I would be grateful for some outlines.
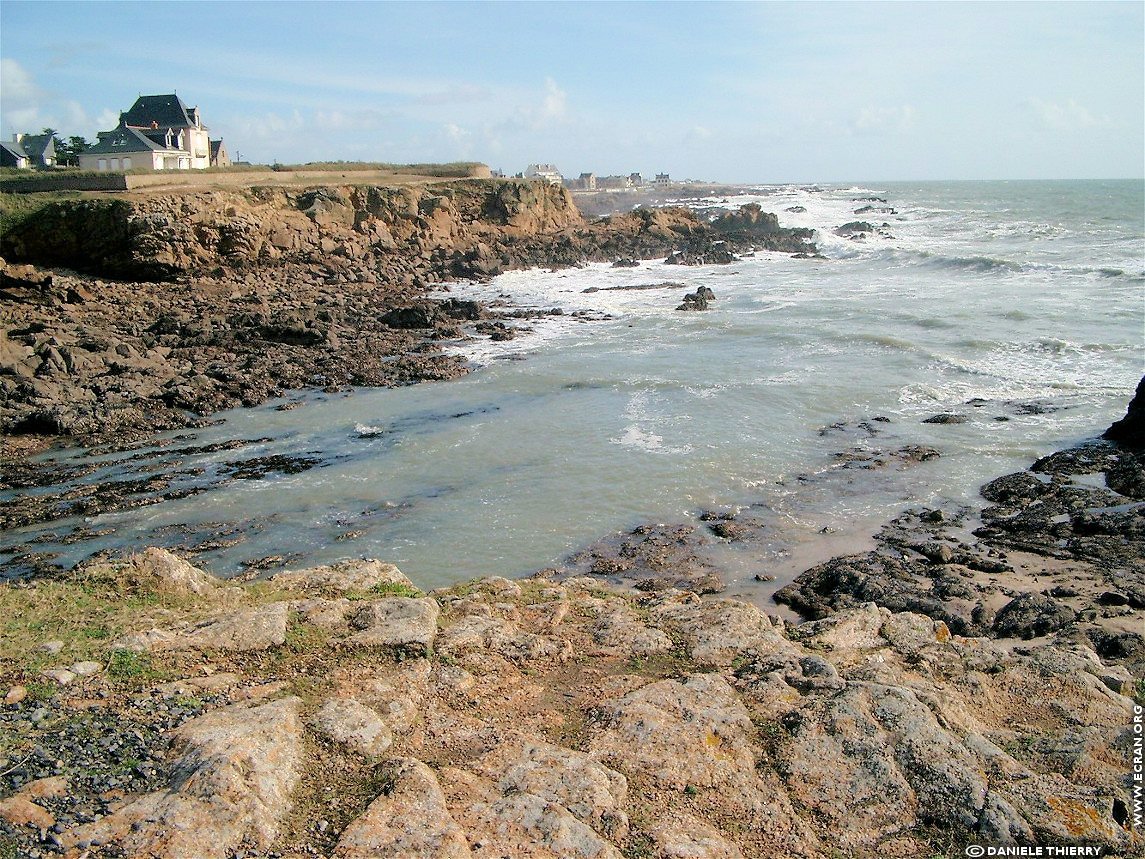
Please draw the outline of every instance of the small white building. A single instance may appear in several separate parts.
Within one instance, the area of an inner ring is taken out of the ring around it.
[[[562,175],[558,169],[552,164],[530,164],[524,173],[524,177],[528,179],[540,179],[555,185],[562,185],[564,180]]]
[[[670,175],[667,173],[657,173],[652,184],[659,186],[666,186],[671,184]]]

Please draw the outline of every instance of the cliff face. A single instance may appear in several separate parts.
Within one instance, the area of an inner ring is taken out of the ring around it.
[[[220,265],[241,267],[287,260],[316,260],[333,254],[352,259],[397,254],[430,257],[436,249],[470,252],[481,243],[542,236],[585,225],[568,192],[555,186],[514,180],[465,180],[423,187],[332,187],[296,192],[271,187],[123,200],[102,199],[51,203],[3,235],[0,251],[5,258],[52,266],[64,266],[100,275],[139,280],[170,279],[180,275],[207,271]]]
[[[711,223],[686,209],[638,210],[587,223],[564,188],[519,180],[469,179],[422,186],[339,186],[301,190],[270,188],[56,202],[45,205],[8,228],[0,239],[0,252],[7,260],[75,270],[79,275],[0,263],[0,428],[7,434],[71,434],[89,439],[184,425],[194,414],[259,403],[293,388],[392,385],[464,374],[461,360],[443,355],[431,342],[462,337],[462,325],[490,315],[471,302],[428,300],[429,284],[461,278],[484,279],[513,268],[661,257],[680,264],[731,263],[736,251],[761,247],[794,253],[814,250],[809,231],[780,229],[774,217],[750,206]],[[490,337],[513,336],[503,323],[484,323]]]

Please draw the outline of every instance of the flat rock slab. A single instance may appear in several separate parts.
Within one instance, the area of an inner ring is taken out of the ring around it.
[[[338,595],[350,591],[367,592],[380,585],[398,585],[413,588],[413,583],[393,564],[368,559],[347,561],[340,563],[301,570],[278,573],[270,578],[271,585],[297,590]]]
[[[300,698],[288,697],[254,707],[235,705],[201,716],[178,729],[173,742],[179,756],[174,762],[171,788],[146,795],[101,820],[75,830],[68,839],[68,848],[93,843],[118,844],[125,855],[172,859],[224,859],[246,844],[264,851],[274,841],[300,776],[302,753],[302,723],[299,717]]]
[[[373,709],[352,698],[331,697],[326,699],[311,721],[312,726],[320,733],[351,750],[367,756],[379,756],[393,743],[393,732]]]
[[[464,833],[447,809],[446,801],[434,772],[422,762],[413,758],[398,758],[393,763],[390,789],[373,801],[363,814],[351,822],[343,832],[333,854],[336,859],[469,859],[472,855]]]
[[[393,597],[370,602],[362,606],[351,618],[351,626],[358,631],[349,638],[351,642],[357,645],[390,647],[427,653],[432,646],[437,633],[437,621],[440,611],[438,603],[432,598]]]

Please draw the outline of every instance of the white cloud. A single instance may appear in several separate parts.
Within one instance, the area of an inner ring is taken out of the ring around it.
[[[914,126],[915,110],[910,104],[892,107],[864,107],[851,124],[852,132],[860,134],[875,134],[889,132],[905,132],[911,130]]]
[[[697,144],[704,143],[710,140],[713,136],[713,132],[704,126],[696,125],[686,132],[685,139],[688,143]]]
[[[42,96],[42,92],[35,84],[30,74],[15,60],[3,57],[0,61],[0,76],[3,80],[2,96],[5,103],[17,109],[31,106]]]
[[[567,110],[567,93],[560,89],[555,81],[550,77],[545,79],[545,91],[542,103],[542,118],[560,120],[565,118]]]
[[[1045,127],[1060,130],[1073,130],[1107,126],[1111,124],[1108,117],[1096,117],[1086,108],[1071,97],[1063,102],[1047,102],[1037,98],[1031,98],[1027,103]]]

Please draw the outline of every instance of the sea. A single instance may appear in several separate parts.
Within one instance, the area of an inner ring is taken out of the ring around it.
[[[0,563],[10,563],[32,545],[66,568],[98,551],[129,552],[153,544],[190,552],[195,563],[225,577],[252,568],[298,567],[364,556],[391,561],[425,589],[484,575],[521,576],[561,563],[593,542],[650,523],[691,525],[703,533],[702,513],[750,515],[764,525],[745,549],[708,534],[703,543],[735,592],[759,595],[834,554],[863,549],[882,522],[908,508],[977,509],[982,482],[1026,467],[1037,457],[1098,435],[1124,411],[1145,364],[1145,182],[1127,181],[984,181],[758,186],[730,196],[682,197],[676,202],[710,213],[757,202],[784,226],[814,228],[821,259],[758,251],[728,265],[678,266],[651,259],[631,269],[596,263],[580,269],[511,271],[484,284],[443,284],[440,294],[551,314],[513,321],[518,334],[506,342],[475,335],[447,346],[473,369],[461,380],[337,393],[295,392],[287,400],[217,415],[218,425],[159,436],[153,446],[126,452],[55,451],[44,457],[53,464],[99,463],[91,482],[168,471],[181,497],[111,514],[69,519],[12,531],[0,537]],[[295,473],[272,472],[259,479],[223,479],[226,462],[277,455],[308,458],[317,465]],[[683,296],[703,286],[716,295],[706,312],[679,311]],[[934,448],[941,456],[907,464],[893,452],[910,446]],[[175,453],[235,439],[268,439],[234,450]],[[837,227],[865,221],[872,230],[840,236]],[[99,536],[70,542],[76,529]]]

